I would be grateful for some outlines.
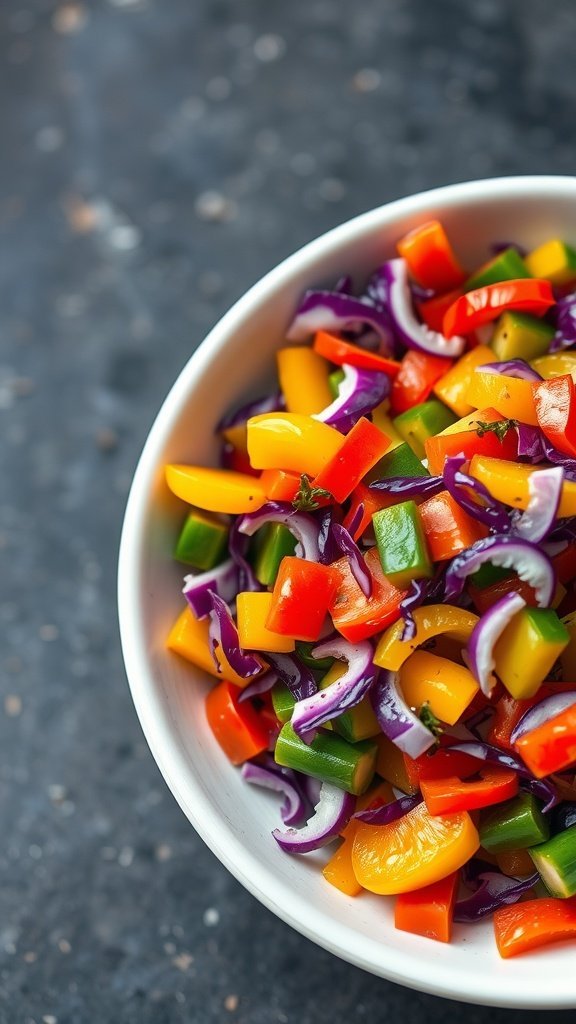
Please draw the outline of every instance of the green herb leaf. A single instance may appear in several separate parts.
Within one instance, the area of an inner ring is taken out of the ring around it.
[[[324,499],[333,500],[332,494],[326,489],[312,486],[310,479],[306,474],[302,474],[300,480],[300,484],[298,492],[292,502],[292,506],[299,511],[315,511],[319,506],[318,498]]]
[[[477,424],[476,434],[481,438],[488,433],[492,433],[502,442],[508,431],[517,426],[517,421],[513,419],[506,419],[499,421],[488,422],[480,421],[475,421]]]
[[[418,716],[423,725],[431,731],[436,738],[444,732],[443,727],[440,721],[430,708],[429,702],[425,702],[419,709]]]

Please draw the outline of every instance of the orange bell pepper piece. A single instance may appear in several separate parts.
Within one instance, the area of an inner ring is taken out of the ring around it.
[[[431,557],[435,562],[450,559],[469,547],[477,541],[488,535],[488,528],[463,510],[447,491],[441,491],[440,493],[427,499],[419,505],[419,512]]]
[[[397,361],[369,351],[339,338],[326,332],[320,331],[315,336],[313,347],[314,351],[332,363],[341,366],[345,364],[368,370],[380,371],[392,377],[398,373],[401,364]]]
[[[463,294],[461,289],[455,289],[450,291],[420,302],[416,302],[416,308],[419,315],[423,322],[432,330],[442,334],[444,316],[447,311],[459,297]]]
[[[505,959],[554,942],[576,937],[576,896],[566,899],[546,898],[527,901],[500,908],[494,914],[494,925],[496,941],[500,955]]]
[[[541,316],[555,303],[555,298],[549,281],[530,278],[523,278],[491,284],[468,292],[456,300],[445,314],[443,324],[443,334],[448,339],[456,335],[466,335],[483,325],[496,319],[504,312],[509,309]]]
[[[326,463],[313,480],[313,487],[325,489],[332,495],[335,501],[341,503],[347,499],[360,481],[376,464],[388,450],[391,440],[367,419],[363,416],[350,430],[336,454]]]
[[[397,244],[398,253],[405,259],[411,276],[423,287],[439,291],[445,291],[458,287],[465,279],[466,275],[456,258],[443,226],[438,220],[432,220],[408,232]]]
[[[564,770],[576,762],[576,703],[564,711],[517,739],[514,746],[533,775],[539,778]]]
[[[344,558],[332,563],[330,567],[337,576],[337,585],[330,604],[329,609],[335,628],[348,640],[352,643],[371,637],[398,619],[400,614],[399,607],[407,592],[396,588],[384,575],[376,547],[367,550],[365,557],[365,564],[372,578],[373,589],[370,598],[366,597],[352,574],[348,559]]]
[[[561,451],[573,457],[576,456],[576,386],[571,375],[567,374],[555,378],[532,384],[533,393],[538,424],[545,435],[551,443]]]
[[[206,698],[206,718],[215,738],[226,755],[233,764],[237,765],[254,757],[268,748],[270,737],[269,730],[249,701],[238,703],[239,690],[227,681],[222,681],[209,692]]]
[[[463,811],[475,810],[502,802],[517,795],[519,783],[517,772],[494,765],[483,765],[479,769],[480,781],[464,782],[455,776],[439,779],[421,781],[421,789],[427,808],[432,815],[447,814]]]
[[[433,884],[417,890],[401,894],[397,898],[395,908],[395,927],[400,930],[447,943],[451,941],[453,917],[458,885],[458,872],[455,872]]]
[[[472,412],[474,407],[468,400],[468,393],[474,372],[477,367],[494,361],[494,354],[492,350],[483,345],[479,345],[461,356],[448,372],[437,381],[432,389],[434,394],[458,416],[463,417]]]
[[[300,475],[289,471],[272,469],[268,469],[263,471],[260,477],[260,482],[268,500],[280,502],[292,502],[296,496],[300,487],[301,481]]]
[[[486,431],[479,425],[502,422],[506,418],[493,407],[486,407],[467,415],[438,434],[425,440],[425,448],[429,472],[434,475],[441,474],[447,457],[462,454],[470,460],[475,454],[503,459],[515,459],[517,452],[517,435],[513,428],[507,430],[502,440],[492,431]]]

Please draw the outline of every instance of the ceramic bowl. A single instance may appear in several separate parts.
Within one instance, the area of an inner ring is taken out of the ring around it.
[[[167,784],[194,828],[233,875],[272,911],[310,939],[344,959],[372,973],[410,987],[452,999],[503,1006],[533,1008],[576,1007],[575,945],[559,946],[507,961],[498,958],[491,922],[457,927],[450,946],[394,930],[392,900],[367,894],[352,900],[325,883],[318,865],[324,855],[288,856],[279,849],[269,833],[278,823],[278,806],[272,795],[248,786],[226,759],[207,728],[202,702],[210,684],[201,672],[164,649],[165,637],[181,606],[182,568],[171,557],[184,509],[165,487],[162,468],[169,462],[213,464],[219,453],[213,430],[221,415],[235,404],[264,392],[272,383],[275,352],[302,292],[310,286],[330,286],[343,274],[352,272],[357,284],[381,261],[393,255],[398,238],[431,216],[440,218],[463,261],[472,267],[484,258],[494,240],[514,240],[528,248],[556,235],[576,243],[576,177],[521,177],[469,182],[411,196],[370,211],[326,233],[280,264],[249,290],[217,324],[185,366],[166,399],[149,434],[136,471],[126,512],[119,559],[119,611],[124,658],[133,698],[146,738]]]

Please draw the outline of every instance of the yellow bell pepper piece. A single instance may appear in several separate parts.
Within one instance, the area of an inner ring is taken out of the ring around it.
[[[479,345],[461,357],[433,387],[433,393],[451,409],[458,417],[464,417],[474,409],[468,398],[468,394],[475,368],[495,361],[494,352],[486,346]]]
[[[384,735],[380,735],[375,738],[378,750],[376,764],[376,773],[394,787],[409,795],[413,795],[418,791],[418,786],[408,776],[404,754],[397,746]]]
[[[345,836],[339,847],[324,867],[322,873],[327,882],[349,897],[357,897],[362,891],[362,885],[357,881],[352,864],[352,853],[355,830],[353,829],[350,834]]]
[[[267,651],[279,653],[289,653],[295,650],[295,640],[288,636],[283,636],[266,628],[265,623],[269,613],[272,601],[272,594],[268,592],[243,592],[238,594],[236,599],[237,613],[237,625],[240,644],[242,648],[255,651]]]
[[[397,447],[404,442],[398,431],[397,431],[389,414],[390,408],[390,401],[386,399],[373,409],[371,414],[372,420],[375,426],[390,439],[389,451]]]
[[[401,640],[405,622],[400,619],[386,630],[377,645],[374,662],[379,667],[393,671],[399,671],[408,658],[420,645],[433,638],[444,634],[466,645],[479,617],[456,606],[437,604],[414,609],[413,616],[416,627],[416,634],[412,640]]]
[[[541,245],[527,255],[524,261],[529,272],[532,276],[550,281],[554,285],[563,285],[576,278],[576,251],[558,239],[553,239]]]
[[[443,722],[454,725],[477,694],[479,688],[474,678],[468,669],[447,659],[428,652],[418,650],[409,657],[400,670],[400,685],[405,701],[410,707],[419,708],[427,702],[433,714]]]
[[[247,432],[246,421],[227,428],[221,430],[221,436],[238,451],[247,454]]]
[[[554,612],[548,609],[526,607],[515,615],[503,632],[494,647],[495,672],[513,698],[520,700],[529,699],[535,695],[546,678],[555,662],[569,644],[569,633]]]
[[[222,649],[217,645],[216,656],[222,671],[218,672],[211,653],[211,643],[209,637],[209,621],[208,617],[199,620],[195,618],[190,608],[186,607],[178,617],[171,630],[166,641],[167,648],[219,680],[223,679],[241,688],[247,686],[255,677],[245,679],[237,674],[229,664]]]
[[[167,485],[175,495],[190,504],[209,511],[234,514],[252,512],[257,510],[267,501],[264,489],[257,478],[250,475],[228,470],[176,464],[166,465],[165,474]]]
[[[560,656],[560,660],[564,680],[570,682],[574,680],[576,685],[576,611],[575,611],[563,617],[562,621],[568,632],[569,636],[569,642]]]
[[[291,346],[280,349],[277,353],[277,363],[280,388],[284,396],[287,410],[292,413],[300,413],[310,415],[319,413],[332,403],[333,399],[329,384],[329,365],[326,359],[316,353],[312,348],[304,346]]]
[[[488,406],[495,408],[500,414],[507,418],[512,418],[534,426],[538,425],[532,389],[531,382],[506,375],[475,370],[471,376],[471,380],[467,393],[467,398],[473,409]]]
[[[529,482],[532,474],[540,471],[544,466],[532,466],[479,455],[474,455],[470,462],[469,469],[470,475],[485,485],[495,499],[516,508],[525,509],[530,499]],[[576,515],[576,482],[564,481],[558,513],[559,518]]]
[[[278,469],[289,470],[315,477],[338,452],[344,443],[345,437],[332,427],[303,414],[280,412],[255,416],[248,420],[248,449],[251,465],[258,469]]]
[[[550,379],[559,376],[570,374],[576,379],[576,354],[572,352],[560,352],[537,357],[529,363],[544,379]]]

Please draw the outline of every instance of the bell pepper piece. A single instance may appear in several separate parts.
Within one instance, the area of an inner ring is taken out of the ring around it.
[[[567,630],[569,637],[569,642],[560,656],[560,660],[564,679],[576,679],[576,610],[562,618],[563,624]]]
[[[380,734],[381,730],[367,695],[357,705],[333,719],[330,723],[334,731],[352,743],[371,738]],[[319,690],[325,689],[342,676],[346,671],[346,667],[341,661],[335,661],[319,682]]]
[[[259,582],[266,586],[273,586],[276,579],[281,561],[286,555],[293,555],[296,545],[296,540],[290,531],[280,523],[268,523],[258,530],[254,539],[254,549],[252,558],[254,573]]]
[[[488,535],[488,528],[464,511],[446,490],[427,499],[418,506],[419,513],[431,558],[435,562],[449,559],[460,553],[482,538]]]
[[[220,647],[216,647],[216,655],[221,671],[216,666],[212,652],[212,645],[209,638],[209,618],[199,620],[194,617],[190,608],[186,606],[178,617],[172,628],[166,641],[167,648],[216,678],[220,679],[224,678],[239,688],[243,688],[255,678],[246,679],[240,676],[232,669]]]
[[[438,882],[412,892],[403,893],[398,896],[395,907],[395,927],[400,930],[447,943],[451,942],[453,916],[458,886],[458,873],[454,872]]]
[[[377,748],[373,741],[367,740],[355,744],[351,744],[335,733],[319,730],[310,744],[306,743],[297,736],[290,723],[286,723],[279,734],[274,755],[277,763],[336,786],[353,794],[360,794],[366,790],[373,779]]]
[[[467,398],[471,406],[478,408],[485,406],[493,407],[506,418],[514,419],[532,425],[538,425],[532,382],[515,378],[505,374],[493,373],[477,368],[472,375],[467,393]]]
[[[432,399],[411,408],[397,416],[393,421],[395,429],[416,454],[417,458],[421,460],[425,458],[425,441],[455,422],[455,417],[445,405],[440,401]]]
[[[275,715],[279,722],[284,723],[290,721],[296,700],[286,685],[279,680],[274,685],[271,691],[271,699]]]
[[[535,590],[525,581],[521,580],[516,574],[511,574],[493,584],[479,589],[469,581],[466,589],[473,602],[478,613],[482,615],[497,603],[501,598],[510,593],[516,593],[520,595],[527,605],[534,608],[538,608],[538,601]],[[557,582],[555,593],[550,606],[556,610],[563,600],[566,594],[566,590],[561,583]]]
[[[361,516],[356,527],[352,532],[353,539],[358,540],[371,525],[374,513],[381,509],[397,503],[399,499],[397,495],[370,489],[364,483],[360,483],[355,488],[350,497],[350,504],[349,509],[344,518],[343,525],[347,530],[354,522],[359,512],[361,512]]]
[[[254,416],[248,420],[248,448],[251,464],[257,469],[284,469],[315,476],[339,451],[345,439],[337,430],[309,416],[293,413],[271,413]]]
[[[434,715],[442,721],[452,725],[456,723],[474,698],[478,691],[478,685],[470,671],[465,667],[426,651],[418,650],[407,659],[400,671],[400,684],[406,703],[411,707],[421,708],[426,703]]]
[[[457,287],[465,280],[465,274],[455,256],[444,229],[439,221],[432,220],[408,232],[397,244],[398,253],[406,261],[410,275],[423,287],[439,291],[446,291]]]
[[[494,706],[494,713],[487,736],[487,741],[492,744],[505,750],[513,751],[511,743],[511,734],[517,724],[527,711],[545,698],[559,692],[566,692],[576,689],[576,684],[568,683],[544,683],[536,695],[530,699],[518,701],[505,691]]]
[[[540,471],[532,465],[514,463],[506,460],[477,455],[471,459],[469,470],[470,475],[477,479],[486,486],[494,498],[515,508],[526,509],[530,498],[529,482],[532,473]],[[559,518],[569,517],[576,514],[576,482],[564,481],[558,513]]]
[[[328,377],[332,400],[336,399],[338,397],[341,384],[345,378],[345,374],[343,368],[339,368],[336,370],[331,372]]]
[[[343,839],[341,844],[325,866],[322,871],[323,876],[329,883],[347,896],[354,897],[362,893],[362,887],[358,882],[354,873],[352,864],[353,832]]]
[[[298,345],[281,348],[277,353],[277,363],[280,388],[284,396],[286,408],[289,412],[310,415],[322,412],[333,400],[329,379],[329,367],[327,361],[310,347]]]
[[[494,926],[497,945],[501,957],[509,958],[555,942],[576,937],[576,898],[565,900],[544,897],[499,908],[494,914]]]
[[[263,471],[260,477],[260,482],[268,500],[282,502],[292,502],[295,498],[299,490],[301,483],[301,478],[300,474],[283,470],[269,469]]]
[[[529,850],[531,858],[545,886],[552,896],[565,899],[576,895],[576,824],[544,842],[534,847]]]
[[[388,628],[381,638],[377,646],[373,662],[381,668],[398,671],[410,655],[420,646],[431,639],[445,634],[466,645],[479,617],[469,612],[451,605],[436,604],[417,608],[412,612],[416,628],[416,634],[412,640],[402,640],[404,625],[403,619]]]
[[[399,476],[424,477],[430,475],[427,469],[423,466],[421,461],[410,446],[405,441],[390,450],[381,458],[367,478],[369,482],[378,479],[387,479]]]
[[[452,776],[463,779],[476,774],[484,766],[484,762],[459,751],[439,746],[415,759],[403,754],[406,774],[411,786],[416,792],[421,787],[424,781],[442,780]],[[440,737],[438,742],[442,743],[444,738]]]
[[[316,353],[336,365],[342,366],[346,364],[363,369],[379,371],[384,373],[391,377],[395,376],[398,372],[401,364],[397,361],[362,348],[323,331],[319,331],[314,338],[313,349]]]
[[[228,524],[214,515],[210,515],[200,510],[192,510],[186,518],[176,545],[175,554],[176,559],[199,570],[207,570],[213,568],[223,560],[227,547],[228,531]]]
[[[430,578],[434,573],[417,507],[415,501],[407,501],[379,511],[373,517],[373,524],[382,570],[392,584],[400,589],[406,588],[413,579]]]
[[[384,434],[389,437],[390,443],[389,451],[392,450],[402,443],[402,439],[393,426],[393,422],[390,416],[390,399],[386,399],[373,409],[371,413],[372,422]]]
[[[508,850],[527,849],[549,838],[549,825],[541,810],[540,806],[532,794],[521,792],[514,798],[482,812],[480,827],[480,839],[482,846],[490,852],[497,853]]]
[[[534,865],[532,859],[528,850],[512,850],[510,851],[502,851],[497,856],[497,864],[502,873],[510,877],[520,878],[534,873]]]
[[[245,421],[223,429],[220,434],[227,445],[231,446],[235,450],[238,455],[243,455],[247,457],[247,432],[246,421]]]
[[[393,411],[398,415],[426,401],[437,381],[446,374],[452,365],[452,360],[416,350],[409,350],[402,359],[400,369],[393,382],[391,394],[391,403]]]
[[[296,654],[299,660],[305,665],[312,670],[313,674],[321,678],[332,666],[336,660],[330,657],[320,658],[314,658],[312,653],[317,645],[313,642],[298,641],[296,645]]]
[[[463,294],[460,288],[441,294],[420,302],[416,302],[416,308],[421,320],[432,330],[442,334],[444,316],[450,306]]]
[[[496,325],[490,344],[494,353],[499,360],[523,359],[529,361],[545,354],[548,350],[555,333],[554,327],[542,320],[532,316],[516,312],[508,311],[501,316]]]
[[[460,418],[472,412],[474,407],[468,400],[468,393],[476,367],[494,361],[494,353],[487,346],[480,345],[466,353],[459,359],[445,375],[436,382],[433,389],[434,394]],[[454,424],[445,424],[449,426]]]
[[[573,457],[576,456],[576,386],[571,375],[567,374],[550,380],[534,383],[532,387],[538,424],[545,435],[551,443],[561,451]]]
[[[519,786],[517,773],[511,770],[490,765],[479,768],[480,781],[463,782],[457,777],[449,777],[444,779],[422,780],[421,785],[422,794],[429,812],[433,815],[475,810],[497,804],[516,796]]]
[[[407,770],[406,758],[397,746],[384,735],[380,735],[375,738],[378,750],[376,764],[376,770],[378,774],[395,788],[408,795],[415,795],[419,789],[419,779]]]
[[[541,356],[535,359],[531,360],[531,365],[540,375],[543,379],[548,379],[569,374],[573,375],[576,374],[576,353],[566,351]]]
[[[547,280],[555,286],[561,286],[576,278],[576,251],[570,246],[558,239],[554,239],[540,245],[526,256],[525,261],[527,267],[532,276]]]
[[[576,762],[576,703],[570,707],[519,738],[514,745],[532,774],[539,778],[564,770]]]
[[[376,894],[389,895],[412,891],[437,882],[456,871],[466,863],[479,847],[478,832],[467,812],[444,816],[431,816],[422,802],[401,818],[387,825],[375,826],[361,823],[355,833],[352,857],[356,878],[363,887]]]
[[[428,460],[428,469],[432,475],[442,474],[447,457],[462,454],[468,460],[477,454],[504,459],[516,459],[518,446],[517,435],[512,424],[500,413],[492,407],[479,409],[463,417],[454,424],[425,442],[426,456]],[[508,423],[508,429],[498,428],[499,423]],[[486,425],[494,426],[494,429],[486,430]]]
[[[360,481],[379,461],[388,449],[390,443],[389,438],[367,419],[362,416],[345,437],[344,442],[333,457],[326,462],[313,481],[313,486],[327,490],[337,502],[341,503],[347,499]]]
[[[518,700],[527,699],[535,695],[557,659],[570,640],[568,632],[552,609],[526,607],[517,613],[502,633],[494,647],[495,672],[511,695]]]
[[[540,275],[531,274],[525,262],[515,247],[509,247],[501,252],[477,270],[465,283],[464,287],[466,291],[476,290],[485,286],[504,281],[527,278],[531,276],[539,277]]]
[[[236,597],[238,634],[241,648],[256,651],[267,651],[281,653],[289,653],[295,650],[295,641],[292,637],[275,633],[268,629],[265,624],[271,609],[273,594],[266,592],[241,592]]]
[[[270,631],[299,640],[317,640],[320,635],[328,609],[333,599],[338,583],[338,576],[332,568],[300,558],[286,556],[281,563],[272,594],[272,599],[265,625]]]
[[[165,473],[167,485],[173,493],[187,503],[209,511],[235,514],[256,511],[266,502],[266,496],[259,480],[252,476],[228,470],[185,465],[174,464],[166,466]]]
[[[498,318],[503,312],[510,309],[542,316],[556,302],[549,282],[536,279],[518,279],[500,283],[491,284],[469,292],[457,299],[444,315],[443,334],[447,339],[457,335],[466,335],[477,328]]]
[[[207,694],[205,707],[208,723],[216,740],[232,764],[238,765],[256,756],[268,748],[269,742],[269,731],[249,701],[239,703],[239,689],[227,681],[222,681]]]
[[[332,563],[330,567],[337,575],[337,586],[329,607],[334,626],[349,642],[355,643],[373,636],[381,631],[399,618],[400,614],[399,606],[407,591],[399,589],[384,574],[376,548],[370,548],[365,554],[365,563],[372,580],[372,592],[369,599],[365,596],[351,571],[348,558],[344,558]]]
[[[251,466],[247,452],[240,450],[225,442],[222,449],[220,464],[223,469],[255,478],[259,478],[260,473]]]

